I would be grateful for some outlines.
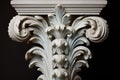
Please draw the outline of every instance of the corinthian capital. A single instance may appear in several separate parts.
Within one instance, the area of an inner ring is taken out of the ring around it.
[[[14,6],[18,13],[18,15],[16,16],[10,21],[8,31],[10,38],[15,41],[22,42],[31,43],[35,43],[39,46],[35,46],[28,50],[25,55],[26,60],[30,60],[29,68],[30,66],[30,68],[34,66],[38,67],[38,71],[42,72],[42,73],[38,78],[37,80],[81,80],[80,76],[81,75],[77,74],[80,70],[81,72],[82,67],[89,67],[87,60],[92,58],[91,51],[87,48],[90,44],[90,42],[99,43],[97,42],[102,42],[107,37],[108,33],[108,29],[107,22],[103,19],[99,17],[95,16],[83,16],[84,13],[84,15],[98,15],[101,10],[105,6],[106,2],[105,0],[101,0],[101,1],[97,0],[91,1],[93,0],[84,0],[86,1],[78,0],[73,0],[75,1],[69,0],[64,1],[62,0],[59,1],[55,0],[33,0],[35,1],[29,0],[24,0],[26,1],[20,0],[12,0],[12,5]],[[72,21],[71,16],[73,16],[73,15],[83,15]],[[47,15],[48,17],[47,22],[42,15]],[[55,11],[53,8],[56,4]],[[28,15],[32,15],[33,16],[28,16]]]

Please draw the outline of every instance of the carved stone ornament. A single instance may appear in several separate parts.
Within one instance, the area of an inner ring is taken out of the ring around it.
[[[38,67],[38,71],[42,72],[42,73],[38,78],[37,80],[81,80],[80,75],[77,73],[82,70],[80,69],[83,67],[89,67],[87,60],[92,58],[91,52],[90,51],[87,47],[90,45],[90,41],[93,42],[97,43],[103,41],[106,37],[108,34],[108,27],[105,20],[99,17],[90,16],[84,17],[86,16],[81,16],[76,19],[73,21],[71,21],[71,16],[68,12],[67,14],[66,11],[61,5],[57,5],[53,14],[48,14],[48,21],[46,21],[43,17],[39,16],[32,16],[18,15],[14,17],[13,18],[10,22],[9,25],[8,32],[11,39],[19,42],[34,43],[39,45],[33,47],[26,52],[25,57],[26,60],[30,60],[29,68],[30,67],[31,68],[34,66]]]

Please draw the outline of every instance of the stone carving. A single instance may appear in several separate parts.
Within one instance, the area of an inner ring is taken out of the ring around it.
[[[13,18],[10,22],[8,32],[11,39],[20,42],[35,43],[39,45],[37,46],[32,47],[30,50],[29,49],[25,55],[26,60],[30,60],[29,68],[35,66],[39,68],[37,70],[42,72],[42,73],[38,78],[37,80],[81,80],[80,76],[77,73],[82,70],[81,69],[83,66],[88,67],[89,67],[87,60],[91,58],[91,53],[89,49],[86,47],[90,45],[90,41],[97,43],[103,41],[106,37],[108,33],[108,28],[105,20],[99,17],[95,17],[93,16],[87,17],[83,16],[79,17],[73,21],[72,25],[70,25],[71,21],[71,16],[65,12],[64,8],[62,6],[58,5],[55,9],[55,13],[53,14],[49,14],[48,17],[48,22],[43,18],[40,16],[20,16],[18,15]]]

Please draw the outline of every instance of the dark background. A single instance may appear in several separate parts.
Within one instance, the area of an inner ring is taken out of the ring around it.
[[[96,44],[92,43],[90,47],[90,49],[93,55],[93,57],[90,61],[89,59],[90,68],[89,69],[85,69],[81,74],[82,78],[82,80],[120,80],[116,78],[120,76],[116,74],[118,73],[119,74],[118,68],[119,62],[118,60],[119,58],[118,54],[120,53],[119,50],[120,49],[119,44],[119,40],[120,36],[119,31],[120,33],[119,26],[119,22],[120,24],[119,17],[119,10],[120,12],[119,4],[118,0],[108,0],[108,5],[105,7],[101,13],[100,17],[102,17],[107,20],[109,26],[109,30],[110,32],[108,37],[104,42]],[[29,48],[29,46],[23,43],[18,43],[13,41],[9,38],[7,30],[8,30],[8,24],[11,18],[17,14],[14,9],[14,8],[11,7],[10,2],[9,0],[0,0],[0,80],[36,80],[39,75],[39,72],[36,71],[36,68],[30,69],[28,67],[28,63],[30,62],[25,61],[24,57],[25,53]]]

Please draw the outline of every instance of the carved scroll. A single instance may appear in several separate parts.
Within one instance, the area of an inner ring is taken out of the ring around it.
[[[39,76],[37,80],[81,80],[80,76],[77,73],[82,70],[81,69],[83,66],[88,67],[89,67],[87,60],[91,58],[92,58],[90,50],[86,47],[90,45],[90,41],[97,43],[103,41],[106,37],[108,34],[108,28],[105,20],[99,17],[89,16],[91,17],[84,17],[86,16],[79,17],[73,21],[72,25],[70,25],[71,20],[70,15],[66,13],[63,7],[59,5],[55,9],[55,13],[53,14],[49,14],[48,17],[49,23],[43,18],[40,16],[33,16],[35,17],[29,16],[20,16],[18,15],[14,17],[11,21],[9,25],[9,30],[8,28],[9,35],[13,41],[14,40],[20,42],[35,43],[39,45],[37,46],[35,46],[28,50],[26,54],[25,55],[26,60],[31,60],[29,66],[30,68],[34,66],[38,67],[38,71],[41,71],[42,73],[43,74]]]

